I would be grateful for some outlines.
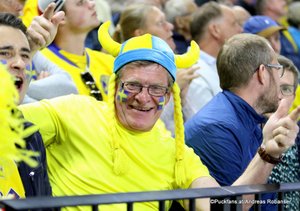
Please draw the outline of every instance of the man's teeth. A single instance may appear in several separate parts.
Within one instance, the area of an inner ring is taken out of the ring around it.
[[[15,77],[15,86],[19,89],[21,86],[23,82],[24,81],[20,78],[18,77]]]
[[[134,107],[134,109],[141,111],[149,111],[151,109],[147,108],[140,108]]]

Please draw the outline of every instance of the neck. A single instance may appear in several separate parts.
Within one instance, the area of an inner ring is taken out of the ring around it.
[[[208,38],[209,39],[204,39],[199,42],[198,42],[200,49],[207,53],[208,54],[214,57],[215,58],[217,58],[217,56],[221,47],[217,41],[215,40],[210,39]]]
[[[250,105],[258,114],[262,114],[263,112],[260,107],[259,107],[257,102],[259,98],[259,89],[261,89],[261,87],[257,84],[251,80],[248,85],[243,87],[240,87],[231,91],[240,97]]]
[[[63,36],[59,36],[57,35],[54,41],[55,44],[61,49],[70,53],[78,55],[83,55],[85,51],[85,41],[87,34],[87,33],[74,34],[74,33],[63,32]]]

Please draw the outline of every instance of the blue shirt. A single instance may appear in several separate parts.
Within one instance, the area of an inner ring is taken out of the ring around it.
[[[217,95],[193,117],[185,123],[185,130],[186,144],[194,149],[195,153],[200,157],[202,161],[208,168],[211,174],[218,182],[221,186],[230,186],[237,178],[241,176],[256,153],[263,140],[261,126],[259,126],[267,120],[263,116],[258,114],[250,105],[241,98],[233,93],[228,91],[223,91]],[[266,204],[262,205],[261,209],[265,211],[277,210],[276,205],[267,203],[267,199],[275,200],[275,193],[262,194],[262,200],[265,200]]]
[[[262,142],[262,131],[259,125],[264,122],[265,118],[257,113],[250,105],[238,96],[228,91],[224,91],[218,94],[191,119],[185,123],[185,130],[186,144],[194,149],[195,153],[199,156],[203,162],[208,168],[212,176],[217,180],[220,185],[231,185],[244,171],[256,153],[258,148]]]

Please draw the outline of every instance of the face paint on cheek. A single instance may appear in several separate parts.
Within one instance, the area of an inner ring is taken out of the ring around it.
[[[7,65],[7,61],[5,60],[0,60],[0,61],[3,65]]]
[[[158,110],[162,110],[164,108],[165,102],[165,96],[163,96],[159,98],[159,103],[157,108]]]
[[[32,68],[30,64],[28,64],[28,66],[27,64],[25,68],[26,74],[26,79],[28,83],[32,78],[32,74],[33,74]]]
[[[118,91],[117,96],[117,100],[123,103],[127,102],[128,97],[129,93],[129,92],[125,90],[121,87],[120,88]]]

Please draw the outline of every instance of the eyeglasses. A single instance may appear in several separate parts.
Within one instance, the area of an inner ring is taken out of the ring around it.
[[[283,96],[289,96],[294,95],[295,91],[295,87],[292,85],[284,84],[280,86],[280,90]]]
[[[162,86],[156,85],[154,85],[144,86],[139,83],[135,82],[121,82],[121,87],[125,90],[133,94],[137,94],[141,92],[143,88],[147,88],[148,94],[155,97],[159,97],[163,96],[168,93],[169,89],[170,88]]]
[[[282,65],[278,64],[265,64],[265,66],[271,68],[276,68],[274,69],[278,70],[279,75],[280,79],[284,74],[285,71]]]
[[[98,100],[101,101],[103,100],[102,95],[95,83],[95,82],[92,76],[89,72],[85,72],[81,73],[81,76],[82,80],[85,84],[90,90],[90,95],[94,97]]]

